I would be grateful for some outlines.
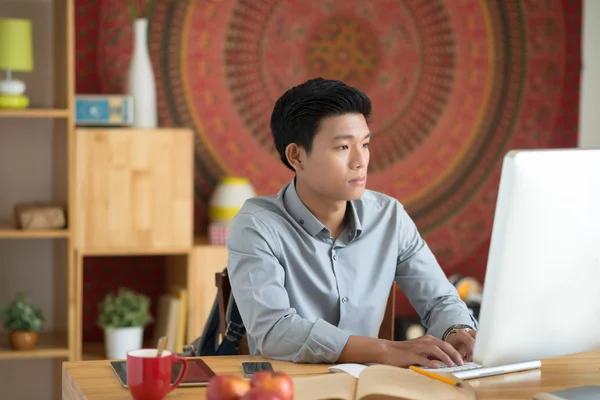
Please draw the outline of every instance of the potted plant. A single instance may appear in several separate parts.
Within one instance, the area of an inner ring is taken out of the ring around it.
[[[36,347],[38,339],[38,332],[40,331],[45,320],[40,309],[35,307],[29,302],[24,293],[18,292],[13,302],[3,309],[0,315],[4,324],[4,328],[10,332],[10,345],[13,350],[28,350]]]
[[[150,299],[146,296],[126,288],[119,288],[116,294],[112,293],[108,293],[99,305],[98,325],[104,330],[106,351],[108,359],[126,359],[126,355],[128,351],[138,349],[142,347],[144,327],[154,321],[150,312]]]

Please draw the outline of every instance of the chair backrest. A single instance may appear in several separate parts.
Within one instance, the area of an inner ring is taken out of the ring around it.
[[[226,314],[231,292],[231,288],[227,271],[215,273],[215,281],[217,288],[217,298],[219,313],[220,330],[221,336],[224,336],[226,331]],[[383,320],[380,329],[378,337],[382,339],[390,340],[394,340],[395,310],[395,296],[397,284],[394,282],[390,291],[388,298]],[[242,340],[239,351],[239,355],[249,355],[249,350],[247,340]]]

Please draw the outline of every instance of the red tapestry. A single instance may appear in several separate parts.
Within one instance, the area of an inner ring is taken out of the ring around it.
[[[207,202],[215,183],[222,175],[247,175],[259,194],[275,194],[292,176],[281,163],[273,146],[268,124],[273,103],[287,88],[315,76],[340,79],[365,91],[373,100],[371,159],[368,187],[398,198],[406,207],[447,273],[461,273],[483,280],[502,157],[508,149],[576,146],[580,65],[581,0],[484,1],[480,0],[251,0],[192,1],[188,2],[157,1],[151,11],[149,46],[156,73],[161,126],[188,126],[196,131],[196,232],[205,234]],[[131,22],[120,0],[77,0],[77,93],[121,92],[131,48]],[[405,298],[398,298],[398,315],[414,313]],[[88,296],[89,301],[97,301],[100,294]]]

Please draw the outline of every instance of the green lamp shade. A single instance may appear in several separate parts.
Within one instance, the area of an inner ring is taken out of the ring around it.
[[[27,19],[0,19],[0,70],[27,71],[32,71],[33,67],[32,42],[32,32],[31,21]]]

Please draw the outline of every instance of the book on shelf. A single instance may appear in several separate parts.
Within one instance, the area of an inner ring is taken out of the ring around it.
[[[161,337],[166,335],[168,339],[166,349],[172,352],[181,353],[186,339],[187,316],[188,298],[187,290],[180,287],[174,286],[169,289],[169,292],[159,296],[158,302],[156,323],[154,331],[154,343]]]

